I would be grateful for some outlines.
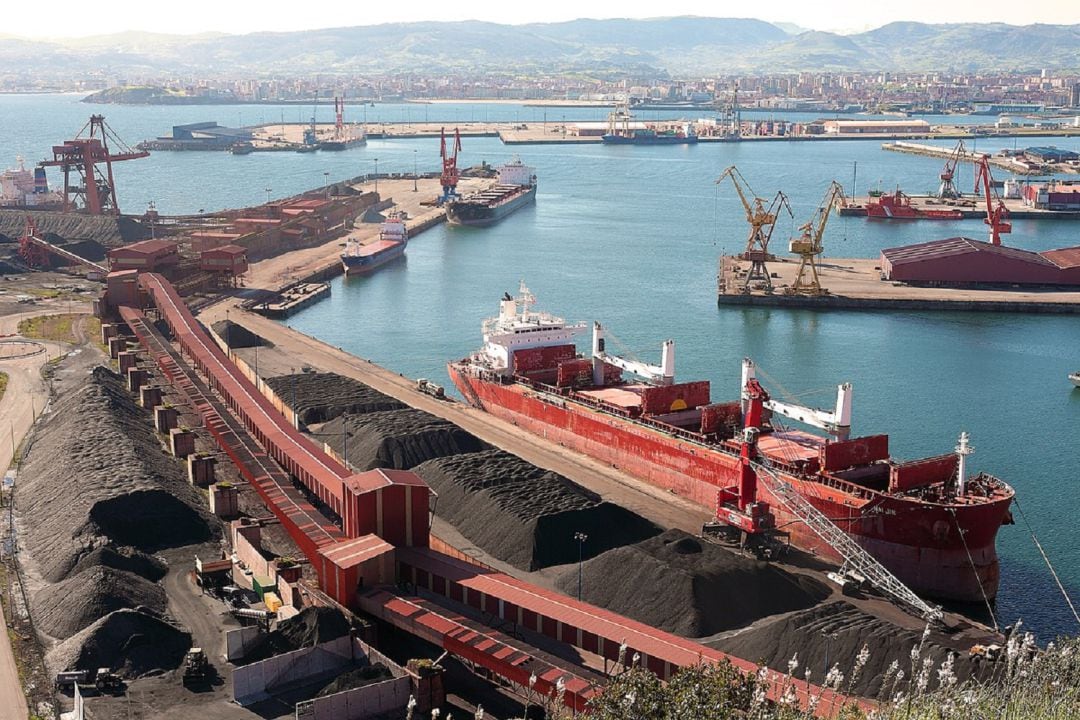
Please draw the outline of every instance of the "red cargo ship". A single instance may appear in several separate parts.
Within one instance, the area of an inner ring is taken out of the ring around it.
[[[1014,492],[1007,483],[987,474],[966,475],[966,456],[972,452],[965,432],[953,453],[911,461],[898,461],[889,455],[887,435],[850,438],[851,385],[839,385],[835,411],[826,411],[773,400],[757,380],[754,363],[744,360],[741,399],[731,402],[711,402],[709,381],[674,382],[674,343],[665,342],[660,367],[624,359],[605,351],[605,329],[594,323],[592,353],[580,356],[573,339],[587,328],[531,308],[535,300],[522,284],[520,297],[503,296],[499,315],[482,322],[484,347],[470,357],[447,365],[452,381],[471,404],[547,439],[609,463],[649,483],[678,494],[716,512],[717,521],[749,534],[771,532],[788,536],[792,544],[843,563],[845,557],[796,509],[807,502],[916,593],[944,599],[979,603],[995,597],[1000,574],[994,539],[1000,526],[1011,521],[1009,509]],[[782,416],[826,431],[827,436],[782,426]],[[641,381],[624,379],[624,373],[636,375]]]
[[[931,209],[912,206],[910,197],[898,189],[892,194],[881,194],[875,198],[871,197],[865,207],[867,217],[878,219],[915,219],[954,220],[963,219],[963,213],[959,210],[954,208],[940,209]]]

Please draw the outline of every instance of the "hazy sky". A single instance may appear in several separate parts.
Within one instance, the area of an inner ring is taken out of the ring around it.
[[[598,18],[670,15],[707,15],[721,17],[756,17],[768,21],[793,23],[808,28],[841,32],[855,32],[898,20],[916,20],[924,22],[984,22],[1080,24],[1080,0],[908,0],[892,3],[869,0],[773,0],[759,5],[754,3],[660,2],[653,0],[593,0],[587,3],[558,0],[527,2],[520,0],[475,0],[464,2],[422,0],[361,2],[289,3],[243,0],[185,0],[178,2],[135,0],[107,0],[101,4],[82,0],[51,0],[44,4],[22,1],[4,3],[0,34],[28,37],[70,37],[133,30],[179,33],[217,32],[242,33],[263,30],[293,30],[406,21],[474,19],[513,24],[568,20],[584,16]]]

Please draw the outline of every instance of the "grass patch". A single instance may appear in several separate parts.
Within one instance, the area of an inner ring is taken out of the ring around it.
[[[27,338],[56,341],[76,344],[77,340],[72,330],[73,323],[80,316],[77,314],[59,314],[39,316],[22,320],[18,326],[18,333]]]
[[[61,297],[63,294],[62,290],[43,288],[29,288],[25,290],[25,294],[44,299],[53,299]]]
[[[1,401],[5,393],[8,382],[8,376],[5,372],[0,372],[0,399]]]

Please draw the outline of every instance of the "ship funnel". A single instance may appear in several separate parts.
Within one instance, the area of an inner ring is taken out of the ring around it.
[[[594,321],[593,326],[592,353],[591,353],[593,368],[593,384],[598,387],[602,386],[604,382],[604,364],[603,357],[605,350],[605,336],[603,328],[600,323]]]
[[[852,413],[852,396],[853,388],[851,383],[845,383],[838,386],[836,407],[834,417],[835,428],[834,433],[839,440],[846,440],[850,432]]]
[[[675,345],[674,341],[669,339],[664,342],[662,348],[661,370],[662,374],[662,380],[664,384],[673,384],[675,375]]]
[[[958,445],[954,448],[958,456],[957,480],[957,492],[958,496],[963,496],[966,488],[966,473],[967,475],[966,460],[967,456],[974,453],[974,447],[969,444],[969,434],[965,431],[960,434]]]
[[[513,298],[509,298],[508,296],[500,301],[500,321],[512,321],[517,316],[517,303]]]

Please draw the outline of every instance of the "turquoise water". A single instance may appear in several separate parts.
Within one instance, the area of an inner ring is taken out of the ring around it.
[[[496,312],[498,298],[524,278],[544,308],[574,319],[601,319],[625,347],[643,359],[657,361],[661,340],[675,338],[679,377],[711,379],[716,400],[737,397],[741,357],[750,356],[805,403],[829,405],[837,382],[853,381],[856,433],[889,432],[894,455],[910,457],[951,452],[961,429],[970,432],[977,451],[970,464],[1014,484],[1023,509],[1076,601],[1080,599],[1080,552],[1074,529],[1080,494],[1080,391],[1072,391],[1065,375],[1080,367],[1080,320],[1045,316],[924,313],[815,312],[716,307],[716,257],[744,245],[746,227],[732,186],[712,183],[726,165],[736,164],[762,196],[784,189],[796,213],[778,224],[774,239],[777,248],[807,220],[833,178],[849,187],[857,163],[857,190],[897,185],[914,194],[934,187],[941,161],[884,152],[877,141],[663,147],[523,146],[515,150],[536,168],[541,182],[536,204],[487,229],[437,227],[413,239],[406,258],[369,278],[338,279],[330,298],[290,319],[290,325],[408,376],[425,376],[448,385],[444,364],[478,347],[480,320]],[[136,212],[151,198],[165,214],[239,206],[265,201],[265,188],[284,196],[331,180],[372,171],[377,156],[380,172],[411,171],[415,156],[422,171],[437,168],[438,140],[378,141],[345,153],[279,154],[162,153],[116,167],[121,207]],[[1043,637],[1079,631],[1017,514],[1018,525],[1001,529],[1002,583],[997,611],[1005,622],[1021,617]],[[92,109],[68,96],[0,96],[0,166],[19,152],[34,160],[79,127]],[[826,253],[843,257],[873,257],[885,247],[960,234],[984,238],[982,221],[897,224],[833,217],[826,238]],[[104,108],[107,120],[129,144],[167,131],[172,124],[208,119],[231,124],[275,117],[278,108]],[[1034,249],[1080,244],[1080,223],[1016,220],[1009,244]],[[505,118],[543,110],[510,106],[425,106],[449,120]],[[494,139],[466,139],[462,162],[501,162],[513,153]],[[1040,139],[1038,143],[1080,149],[1080,139]],[[377,106],[372,112],[403,112],[402,106]],[[964,188],[973,182],[967,167],[958,182]]]

